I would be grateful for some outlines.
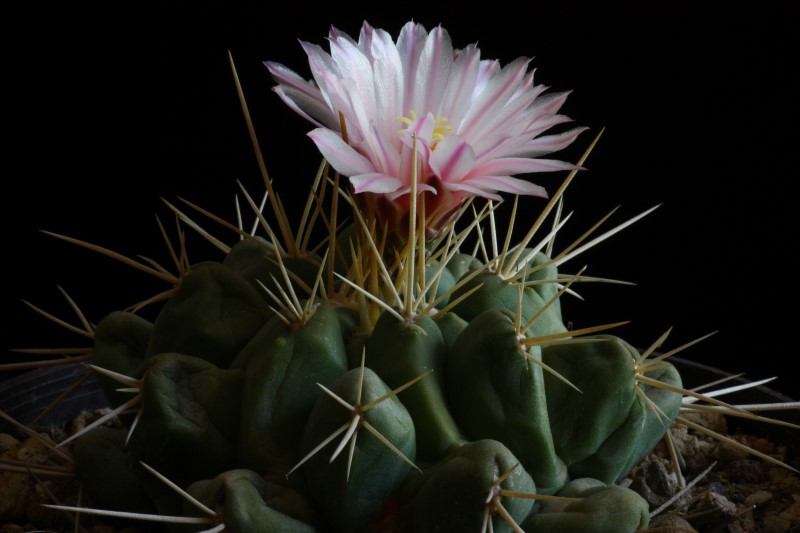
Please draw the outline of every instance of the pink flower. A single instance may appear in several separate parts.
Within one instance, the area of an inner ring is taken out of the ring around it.
[[[309,58],[313,81],[308,81],[278,62],[264,63],[278,84],[274,90],[293,109],[318,127],[309,134],[323,155],[337,172],[349,177],[356,193],[373,193],[403,209],[416,174],[418,194],[427,191],[435,195],[435,208],[441,213],[449,212],[468,196],[475,195],[497,200],[501,192],[546,197],[545,189],[513,175],[575,169],[573,164],[540,157],[568,146],[585,128],[577,128],[558,134],[541,135],[553,127],[571,120],[558,112],[569,93],[544,94],[547,87],[533,84],[533,72],[528,72],[529,59],[520,58],[501,68],[498,61],[482,60],[476,44],[459,50],[453,48],[448,33],[439,26],[428,33],[422,25],[410,22],[403,27],[396,42],[384,31],[364,23],[357,41],[333,27],[329,35],[330,54],[315,44],[301,43]],[[416,150],[417,169],[412,168]]]

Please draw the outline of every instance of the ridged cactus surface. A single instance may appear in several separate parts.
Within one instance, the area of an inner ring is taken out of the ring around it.
[[[451,251],[443,264],[423,258],[409,286],[404,267],[385,268],[398,281],[400,305],[378,304],[343,280],[376,259],[363,248],[330,277],[337,280],[330,291],[302,295],[304,286],[318,286],[328,263],[320,255],[294,259],[298,274],[284,266],[272,242],[251,236],[238,242],[221,262],[205,262],[186,275],[152,323],[131,312],[113,312],[96,326],[94,365],[137,380],[142,405],[127,443],[125,430],[94,430],[77,441],[77,470],[94,502],[113,509],[166,514],[185,513],[181,496],[156,480],[142,462],[182,487],[212,509],[222,509],[226,531],[482,531],[491,520],[495,531],[511,531],[513,524],[527,531],[635,531],[647,525],[647,506],[637,494],[615,485],[662,437],[680,408],[681,394],[637,383],[636,374],[647,369],[638,352],[621,338],[607,334],[578,335],[565,327],[558,307],[559,276],[552,260],[538,251],[525,260],[526,275],[510,282],[490,265]],[[653,378],[679,388],[680,377],[672,365],[661,362]],[[421,250],[407,240],[396,257],[419,260]],[[113,378],[103,378],[102,383],[117,404],[124,401]],[[403,302],[417,297],[416,312],[437,301],[426,313],[409,313]],[[453,280],[448,289],[433,292],[438,278]],[[368,273],[358,281],[366,287],[373,278]],[[523,286],[542,272],[537,285]],[[555,501],[535,499],[544,496],[564,497]]]

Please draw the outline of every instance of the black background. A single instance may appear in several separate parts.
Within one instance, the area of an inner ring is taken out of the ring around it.
[[[187,8],[168,3],[148,12],[78,12],[28,13],[18,19],[26,39],[8,51],[7,156],[3,217],[5,281],[0,348],[86,344],[40,318],[19,301],[24,299],[75,322],[56,287],[64,287],[94,323],[107,313],[168,287],[128,268],[40,233],[39,228],[91,241],[129,255],[142,254],[168,264],[154,214],[175,228],[161,197],[175,202],[178,195],[230,218],[238,179],[253,192],[263,190],[231,75],[227,52],[233,54],[274,186],[291,208],[303,199],[320,159],[306,133],[311,127],[280,103],[262,61],[276,59],[309,78],[308,66],[297,39],[323,44],[330,24],[355,35],[364,19],[396,36],[403,23],[412,18],[430,28],[441,22],[458,48],[478,41],[484,58],[532,57],[537,81],[558,90],[574,90],[562,111],[590,129],[562,157],[574,161],[600,128],[607,131],[566,195],[565,210],[576,211],[565,234],[577,235],[619,204],[608,228],[658,203],[663,206],[640,222],[563,267],[571,273],[588,264],[587,274],[635,282],[636,286],[585,285],[578,288],[586,301],[570,298],[563,311],[575,328],[621,320],[633,320],[616,334],[643,348],[672,326],[666,350],[716,330],[717,334],[682,355],[758,378],[781,374],[777,387],[797,396],[790,369],[796,358],[798,280],[796,200],[796,113],[798,54],[794,36],[798,20],[787,4],[759,3],[757,10],[700,13],[681,2],[655,12],[627,6],[601,10],[563,1],[560,8],[529,1],[523,11],[488,2],[470,10],[438,4],[373,3],[372,7],[283,4],[284,15],[271,3],[208,3]],[[215,253],[191,236],[190,251],[195,262]],[[533,180],[554,192],[564,175],[536,175]],[[544,203],[536,200],[526,207],[530,219]],[[231,234],[215,229],[215,234],[230,242]]]

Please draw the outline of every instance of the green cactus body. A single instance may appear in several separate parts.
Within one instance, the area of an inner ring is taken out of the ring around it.
[[[624,531],[637,531],[647,528],[649,521],[648,506],[645,500],[634,492],[616,485],[606,485],[599,481],[587,478],[581,478],[569,482],[557,495],[578,500],[573,502],[543,502],[538,512],[531,515],[522,525],[525,531],[531,533],[617,533]]]
[[[462,285],[450,298],[454,300],[470,290],[477,288],[473,293],[458,304],[453,310],[466,321],[470,321],[487,309],[503,309],[516,314],[519,300],[519,289],[516,284],[510,283],[497,274],[487,272],[479,274]],[[567,332],[557,307],[551,305],[534,321],[525,333],[528,337],[535,337]],[[525,287],[522,291],[521,316],[522,322],[526,323],[532,319],[540,312],[547,302],[538,292],[529,287]]]
[[[272,245],[267,241],[258,237],[252,237],[241,240],[230,249],[222,264],[234,271],[251,284],[256,291],[266,302],[272,302],[261,286],[265,286],[274,292],[283,280],[283,274],[280,267],[281,262],[290,274],[290,281],[295,289],[299,289],[298,282],[306,287],[312,287],[319,270],[319,264],[310,257],[300,257],[282,256],[279,260]],[[274,281],[278,279],[278,286]]]
[[[239,357],[246,362],[245,371],[246,379],[238,448],[240,464],[248,468],[282,477],[297,459],[297,445],[307,418],[321,391],[316,384],[329,385],[347,370],[347,357],[340,326],[339,314],[327,304],[319,304],[306,323],[292,328],[271,321],[245,348]]]
[[[455,280],[459,280],[465,275],[475,270],[483,268],[484,264],[472,255],[459,252],[453,255],[446,265],[447,270],[450,272]]]
[[[545,376],[550,424],[558,454],[570,465],[592,455],[601,445],[625,420],[635,399],[634,388],[634,359],[630,347],[619,339],[611,336],[597,336],[592,338],[583,337],[590,343],[575,345],[559,345],[543,347],[542,352],[544,362],[569,381],[573,386],[549,374]]]
[[[545,376],[551,425],[558,454],[568,463],[571,477],[592,477],[607,483],[615,483],[622,477],[655,446],[677,414],[682,396],[676,393],[648,387],[648,398],[663,414],[663,420],[653,413],[635,393],[635,387],[640,387],[635,380],[635,361],[640,354],[622,339],[608,335],[599,335],[586,339],[596,341],[585,344],[548,346],[543,349],[543,361],[580,389],[576,390],[550,374]],[[664,363],[664,369],[659,371],[657,379],[675,386],[680,386],[680,379],[672,366]]]
[[[87,488],[90,498],[99,505],[127,512],[154,513],[156,509],[155,504],[143,487],[140,479],[131,462],[129,453],[125,448],[125,443],[127,431],[123,429],[114,429],[101,426],[78,440],[73,450],[76,468]]]
[[[553,311],[557,316],[561,317],[561,311],[560,300],[556,298],[559,289],[557,284],[558,274],[557,268],[550,258],[545,254],[541,252],[536,252],[519,269],[525,272],[522,280],[540,296],[545,303],[553,300],[552,307]],[[525,249],[522,254],[523,259],[527,257],[531,250]]]
[[[239,370],[220,369],[203,359],[182,354],[166,353],[146,359],[144,366],[142,391],[143,407],[137,430],[131,436],[130,444],[132,457],[145,462],[176,479],[184,479],[189,473],[209,476],[231,467],[235,459],[235,445],[240,421],[230,415],[241,411],[244,374]]]
[[[445,353],[449,354],[453,352],[453,347],[458,337],[467,326],[468,322],[463,319],[453,312],[448,312],[436,316],[435,320],[441,334],[445,348]]]
[[[222,368],[226,368],[242,348],[271,316],[260,295],[253,286],[233,270],[218,263],[209,263],[195,269],[184,278],[178,291],[164,306],[155,321],[147,355],[153,355],[168,352],[188,354],[205,359]]]
[[[399,398],[408,409],[415,423],[417,438],[417,455],[423,460],[432,460],[441,457],[448,448],[463,438],[457,425],[450,414],[444,390],[444,340],[437,324],[431,318],[423,316],[413,321],[400,321],[390,313],[383,313],[366,343],[366,364],[372,369],[392,388],[399,387],[433,369],[433,373],[412,387],[400,393]]]
[[[645,394],[650,402],[659,409],[658,415],[640,398],[633,402],[627,421],[604,444],[598,452],[586,460],[571,466],[577,476],[582,472],[592,472],[599,479],[607,483],[617,483],[658,444],[676,417],[681,407],[682,395],[665,389],[637,384]],[[663,368],[649,374],[653,378],[673,387],[682,387],[682,382],[677,369],[670,364],[661,362]]]
[[[577,523],[591,532],[596,505],[619,505],[628,510],[603,518],[599,531],[633,531],[640,503],[627,489],[602,485],[618,481],[653,447],[680,408],[680,395],[635,382],[637,352],[620,338],[599,335],[582,343],[525,347],[520,339],[566,332],[557,309],[547,303],[556,291],[554,266],[531,271],[523,281],[544,280],[521,290],[522,318],[515,317],[521,289],[497,275],[483,272],[442,299],[442,304],[477,286],[477,291],[447,311],[402,320],[384,311],[370,327],[364,328],[365,313],[336,299],[303,304],[302,314],[290,319],[269,310],[255,288],[264,261],[262,245],[238,244],[224,264],[207,263],[191,272],[152,324],[130,313],[113,313],[99,323],[95,339],[99,366],[141,379],[142,415],[127,447],[85,437],[79,441],[81,477],[107,495],[110,507],[122,508],[120,497],[166,514],[180,512],[180,498],[136,464],[141,460],[178,482],[193,483],[190,492],[224,509],[225,525],[232,531],[250,531],[264,527],[290,532],[478,531],[485,518],[499,532],[512,528],[486,501],[503,471],[518,465],[501,486],[516,493],[556,494],[571,477],[591,477],[604,487],[584,506],[535,508],[530,499],[498,497],[514,522],[534,531],[571,532]],[[384,442],[357,422],[351,456],[349,441],[334,461],[329,459],[354,414],[321,390],[322,384],[348,404],[361,406],[386,396],[359,415],[382,436]],[[117,495],[104,489],[103,472],[86,459],[96,446],[127,486]],[[681,379],[670,365],[662,363],[650,377],[679,387]],[[447,266],[463,276],[476,269],[468,255]],[[635,393],[636,386],[667,415],[660,421]],[[523,334],[516,330],[537,313],[541,317]],[[528,264],[547,263],[545,255],[535,255]],[[389,392],[424,376],[394,396]],[[410,474],[414,460],[426,471]],[[439,267],[429,264],[426,275],[436,275]],[[172,346],[186,352],[155,352]],[[561,374],[556,378],[543,365]]]
[[[188,493],[211,509],[224,508],[224,517],[225,530],[234,533],[250,533],[258,531],[283,531],[301,533],[314,533],[320,531],[314,527],[282,512],[269,505],[269,493],[268,486],[258,474],[252,471],[240,469],[225,472],[210,480],[197,481],[188,487]],[[187,501],[184,505],[184,512],[189,515],[198,515],[198,510]]]
[[[455,447],[438,463],[420,475],[412,475],[400,494],[409,499],[403,503],[402,522],[404,530],[419,533],[436,532],[440,533],[481,531],[486,514],[490,515],[495,533],[511,531],[510,525],[494,512],[487,513],[487,496],[502,489],[531,494],[535,493],[535,483],[529,474],[520,466],[517,458],[502,443],[492,440],[481,440]],[[529,515],[533,507],[533,500],[517,498],[502,497],[502,505],[518,524]],[[501,484],[497,484],[498,479],[509,471],[510,473]]]
[[[357,438],[352,448],[352,461],[348,461],[349,444],[334,461],[328,460],[336,445],[330,444],[303,464],[302,470],[307,480],[312,498],[337,530],[344,532],[370,531],[381,518],[380,513],[385,502],[407,476],[411,466],[370,432],[360,427],[355,434]],[[412,462],[416,456],[416,444],[415,425],[407,409],[396,397],[390,397],[362,414],[363,419]],[[301,442],[303,453],[309,453],[338,430],[352,422],[352,413],[325,393],[318,399],[309,417]],[[365,405],[388,394],[391,389],[369,368],[350,370],[332,384],[330,390],[350,405]]]
[[[431,301],[440,297],[440,307],[446,305],[449,299],[449,295],[456,283],[457,279],[447,267],[441,267],[440,261],[432,260],[426,264],[426,272],[425,279],[437,279],[435,286],[435,294],[428,294],[428,299]]]
[[[540,349],[536,347],[523,354],[512,317],[500,310],[490,309],[476,317],[464,330],[457,340],[448,362],[447,373],[447,385],[455,417],[470,439],[495,439],[506,445],[519,459],[536,482],[539,492],[549,494],[556,492],[567,480],[567,467],[556,453],[548,415],[543,370],[532,359],[541,360]]]
[[[127,376],[137,378],[141,377],[141,366],[144,361],[153,326],[150,322],[143,318],[130,312],[117,311],[111,313],[99,322],[95,330],[94,343],[94,362],[96,366]],[[119,405],[130,399],[129,395],[116,391],[120,384],[109,377],[99,373],[97,378],[105,393],[112,405]]]

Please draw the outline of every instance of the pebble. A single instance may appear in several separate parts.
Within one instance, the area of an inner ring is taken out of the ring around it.
[[[768,501],[772,499],[773,495],[771,492],[764,490],[759,490],[754,493],[748,496],[745,501],[745,505],[749,507],[752,506],[758,507],[764,504]]]
[[[692,528],[691,524],[681,517],[674,514],[660,515],[652,520],[649,526],[650,529],[656,529],[661,533],[687,533],[696,532],[696,530]]]

